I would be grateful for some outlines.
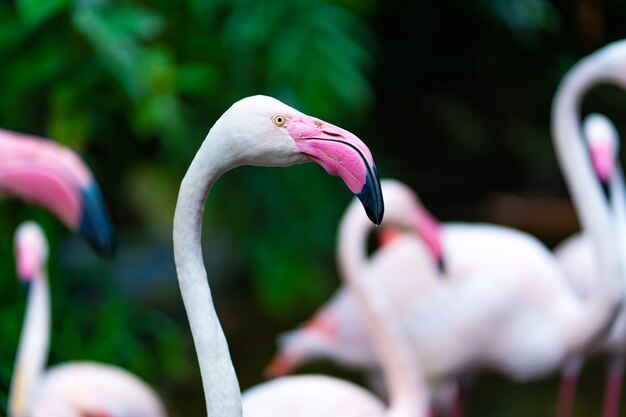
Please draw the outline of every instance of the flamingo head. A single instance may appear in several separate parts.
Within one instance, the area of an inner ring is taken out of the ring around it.
[[[439,221],[428,212],[412,189],[405,184],[399,181],[390,179],[383,179],[381,184],[385,194],[386,206],[386,218],[382,225],[383,230],[387,228],[397,231],[400,229],[407,229],[415,232],[421,237],[431,253],[440,271],[444,271],[444,253],[443,249],[441,225]]]
[[[28,221],[21,224],[16,231],[14,237],[14,247],[16,258],[16,269],[19,280],[25,288],[29,287],[31,282],[42,275],[48,258],[48,244],[42,229],[36,222]]]
[[[228,138],[229,142],[222,147],[227,152],[230,161],[235,161],[235,165],[283,166],[311,161],[318,163],[330,174],[341,178],[352,192],[360,199],[370,220],[377,225],[381,223],[384,211],[382,193],[376,168],[370,151],[360,139],[348,131],[316,118],[307,115],[270,97],[264,96],[251,96],[238,101],[218,120],[213,128],[224,133],[215,137]]]
[[[11,132],[0,129],[0,193],[15,196],[27,202],[42,206],[54,214],[71,230],[81,233],[94,249],[101,254],[110,255],[113,249],[113,229],[99,187],[89,169],[76,153],[51,141]]]

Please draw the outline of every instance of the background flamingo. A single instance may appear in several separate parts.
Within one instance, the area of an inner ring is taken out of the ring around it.
[[[71,230],[80,232],[84,236],[94,249],[104,254],[111,254],[113,246],[113,231],[99,187],[89,169],[75,152],[52,141],[41,138],[0,129],[0,195],[12,195],[31,203],[43,206],[54,214]]]
[[[444,392],[450,392],[450,377],[458,377],[478,367],[490,366],[510,374],[515,379],[524,380],[556,368],[555,363],[542,369],[532,370],[530,359],[518,364],[503,353],[480,348],[481,344],[506,346],[508,338],[523,337],[525,331],[532,337],[532,329],[523,328],[509,335],[494,323],[492,329],[483,328],[476,317],[485,317],[487,321],[509,316],[511,322],[528,320],[531,314],[524,311],[524,304],[539,303],[535,294],[548,293],[557,299],[559,291],[569,291],[549,251],[530,235],[502,226],[479,224],[447,223],[439,227],[425,228],[439,231],[442,241],[440,245],[446,264],[444,276],[440,277],[434,263],[434,257],[426,245],[413,234],[406,233],[393,237],[380,251],[379,257],[393,256],[404,273],[392,279],[383,274],[379,279],[377,297],[387,297],[394,308],[396,316],[410,332],[412,350],[419,358],[433,386],[442,386]],[[376,377],[377,359],[368,342],[365,324],[354,300],[343,288],[300,329],[286,335],[281,342],[281,349],[269,365],[269,372],[276,374],[290,371],[302,362],[327,355],[350,366],[364,369]],[[381,227],[394,232],[397,226],[415,229],[414,223],[433,218],[420,216],[424,210],[411,188],[397,181],[383,180],[387,213],[397,213],[393,218],[388,214]],[[346,217],[352,227],[368,231],[356,234],[352,243],[360,253],[361,269],[367,264],[367,237],[370,227],[367,223]],[[438,351],[453,350],[452,346],[459,347],[444,358]],[[463,404],[457,403],[450,411],[461,412]],[[432,305],[432,311],[426,312],[421,309],[424,304]],[[449,409],[452,405],[449,400],[442,405]],[[464,342],[452,340],[465,336]],[[541,308],[549,309],[544,301]]]
[[[299,328],[281,335],[278,342],[279,349],[266,368],[267,375],[272,377],[285,376],[304,364],[321,359],[330,359],[343,367],[364,371],[371,385],[380,393],[387,391],[383,381],[377,354],[370,341],[367,323],[356,297],[343,285],[312,317]],[[441,226],[436,220],[422,205],[417,198],[407,213],[394,209],[395,218],[387,215],[377,232],[380,232],[386,248],[377,250],[374,257],[378,262],[389,263],[392,258],[396,264],[393,268],[399,268],[403,271],[398,277],[388,272],[383,272],[388,279],[378,281],[377,298],[390,294],[384,301],[390,304],[409,297],[418,299],[429,291],[429,287],[439,278],[434,265],[438,265],[439,271],[443,270],[444,260],[441,243]],[[355,235],[355,231],[365,227],[370,230],[367,223],[362,222],[358,212],[349,208],[343,216],[340,229],[343,233],[338,239],[348,240],[345,236],[349,236],[353,239],[366,239],[359,243],[360,255],[350,254],[357,259],[351,261],[343,260],[341,251],[337,261],[345,275],[361,275],[377,263],[367,257],[367,233]],[[381,183],[388,213],[406,194],[405,185],[393,180],[385,179]],[[416,240],[409,232],[405,237],[402,230],[393,225],[412,223],[412,228],[421,238]],[[405,245],[416,251],[405,257]],[[345,247],[349,244],[339,241],[337,245]],[[403,255],[393,255],[396,250]],[[405,217],[400,221],[397,216]],[[393,244],[398,238],[398,245]],[[403,242],[405,238],[411,242]]]
[[[574,357],[592,343],[610,321],[619,302],[619,262],[615,251],[616,241],[611,229],[614,221],[602,199],[600,188],[594,181],[588,163],[580,153],[581,143],[567,143],[566,133],[577,141],[580,135],[573,135],[578,123],[571,106],[577,107],[576,95],[604,76],[603,69],[619,60],[618,45],[595,54],[576,67],[566,79],[555,100],[555,138],[561,158],[565,161],[565,174],[569,181],[584,224],[595,232],[595,239],[602,244],[604,267],[610,277],[605,279],[605,289],[596,284],[595,293],[583,301],[569,288],[562,274],[545,249],[535,242],[533,251],[515,250],[518,260],[506,258],[505,238],[491,248],[477,248],[478,237],[466,239],[464,247],[458,246],[458,252],[470,256],[465,262],[474,262],[479,258],[482,265],[527,265],[526,278],[501,279],[511,271],[496,272],[492,285],[506,291],[497,295],[486,290],[484,278],[494,272],[487,270],[458,268],[467,279],[450,281],[460,283],[449,286],[450,295],[435,291],[432,299],[440,299],[436,307],[433,301],[431,314],[426,314],[423,299],[416,300],[411,314],[419,313],[423,316],[401,316],[411,318],[406,327],[413,329],[414,341],[427,374],[432,381],[479,366],[488,366],[501,370],[517,380],[524,380],[545,374],[557,368],[563,360]],[[443,251],[446,255],[447,271],[454,277],[456,262],[453,247],[447,246],[445,231]],[[449,335],[467,335],[463,342],[445,338]],[[579,325],[583,317],[591,317],[593,324]],[[488,327],[499,318],[505,318],[500,326]],[[481,350],[480,336],[490,341]],[[439,311],[441,324],[436,324],[434,311]],[[487,249],[488,259],[480,258],[480,252]],[[568,157],[576,161],[577,167],[572,169]],[[466,226],[458,225],[460,231],[471,232]],[[442,359],[441,350],[445,350],[447,362]],[[471,297],[474,301],[472,306],[465,304]],[[447,309],[441,305],[448,298]],[[454,346],[462,346],[463,349],[454,351]],[[609,304],[602,306],[603,297]],[[472,323],[477,317],[483,320]],[[607,287],[615,293],[609,294]]]
[[[607,197],[611,202],[617,224],[616,228],[618,239],[624,239],[625,228],[624,217],[624,197],[623,176],[618,157],[619,139],[616,128],[607,117],[598,114],[591,114],[585,120],[584,127],[585,137],[595,173],[602,183]],[[578,233],[567,239],[555,249],[555,253],[571,284],[581,297],[586,297],[599,273],[598,258],[595,247],[586,235]],[[599,342],[598,350],[610,353],[612,358],[605,391],[603,417],[614,417],[618,415],[623,371],[623,358],[626,347],[626,313],[622,306],[606,337]],[[559,416],[568,416],[572,413],[576,387],[582,363],[582,358],[576,358],[565,367],[559,405]],[[625,246],[620,246],[622,254]]]
[[[74,362],[58,365],[44,372],[47,359],[50,334],[50,304],[47,273],[45,267],[48,256],[48,246],[42,229],[34,222],[26,222],[19,227],[15,235],[15,248],[17,260],[17,270],[20,280],[28,289],[28,303],[9,395],[9,417],[53,417],[82,416],[115,417],[129,416],[146,417],[165,417],[165,409],[151,388],[135,376],[120,368],[93,362]]]

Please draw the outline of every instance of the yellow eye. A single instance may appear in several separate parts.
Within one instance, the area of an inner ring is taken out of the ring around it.
[[[286,121],[286,117],[282,115],[276,115],[275,117],[274,115],[273,121],[275,124],[276,125],[280,127],[284,125]]]

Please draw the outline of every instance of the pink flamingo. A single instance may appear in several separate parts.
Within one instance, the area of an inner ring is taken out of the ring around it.
[[[381,393],[385,391],[377,354],[370,341],[367,323],[356,299],[346,287],[342,286],[335,293],[316,313],[299,328],[281,335],[278,342],[279,349],[266,368],[265,373],[273,378],[289,374],[302,365],[321,359],[330,359],[345,368],[364,371],[371,386]],[[376,229],[381,245],[387,248],[376,251],[379,258],[394,258],[404,270],[401,276],[409,279],[389,279],[378,283],[377,298],[387,294],[397,298],[386,302],[395,303],[412,295],[418,303],[420,297],[424,296],[445,271],[441,235],[446,226],[439,223],[426,209],[405,184],[386,178],[381,183],[388,213],[391,206],[398,203],[403,207],[408,205],[401,201],[410,195],[415,199],[407,212],[393,209],[392,213],[412,219],[399,221],[387,214],[380,228]],[[350,275],[356,275],[374,263],[367,258],[366,242],[360,242],[358,246],[362,250],[356,261],[344,260],[340,254],[338,260],[341,270]],[[455,384],[445,383],[436,388],[433,399],[440,408],[448,409],[453,406],[454,395],[460,394]],[[358,212],[354,211],[349,215],[347,211],[339,228],[345,233],[339,235],[338,246],[343,247],[348,245],[341,240],[355,239],[346,237],[352,234],[347,225],[356,229],[364,227],[360,222]],[[421,239],[416,238],[393,224],[404,224],[408,222],[412,224],[412,229]],[[416,252],[402,258],[391,254],[396,250],[403,252],[408,244]],[[413,277],[407,276],[406,271],[412,271]]]
[[[26,222],[19,227],[15,235],[15,248],[17,260],[17,270],[20,280],[28,289],[27,308],[9,395],[9,417],[69,417],[73,416],[108,417],[165,417],[164,407],[152,390],[141,380],[121,368],[92,362],[74,362],[58,365],[44,372],[47,360],[50,331],[50,304],[47,273],[45,267],[48,256],[48,244],[41,229],[35,222]]]
[[[448,280],[430,280],[432,287],[428,295],[419,297],[407,289],[398,293],[407,300],[404,305],[395,299],[389,303],[402,312],[397,317],[404,320],[428,380],[436,383],[478,367],[487,367],[498,370],[519,381],[535,378],[558,369],[564,361],[577,357],[591,345],[611,321],[621,301],[620,266],[616,239],[612,229],[616,223],[605,202],[581,143],[576,114],[579,98],[593,83],[618,77],[617,73],[624,65],[625,44],[615,44],[584,60],[571,71],[563,82],[554,102],[554,138],[556,147],[582,223],[599,249],[602,274],[587,299],[581,299],[572,289],[550,252],[535,239],[521,233],[491,226],[451,225],[443,228],[442,236]],[[329,323],[328,315],[323,315],[322,334],[336,336],[340,333]],[[391,287],[387,280],[380,287],[379,298]],[[418,252],[412,251],[405,260],[409,264]],[[390,204],[390,193],[386,191],[388,211],[396,205]],[[353,244],[363,246],[364,232]],[[410,213],[410,199],[406,198],[405,213]],[[367,252],[361,247],[362,257]],[[451,238],[455,232],[459,238]],[[339,296],[335,301],[343,302]]]
[[[244,394],[243,402],[226,341],[212,302],[201,250],[201,229],[203,208],[210,188],[223,173],[239,165],[285,166],[314,160],[331,174],[340,176],[362,202],[369,217],[377,224],[382,220],[383,205],[379,182],[370,152],[356,136],[338,127],[306,115],[270,97],[255,96],[243,99],[236,103],[215,123],[190,166],[181,184],[174,220],[174,253],[180,287],[198,356],[208,415],[212,417],[259,416],[377,416],[381,415],[416,416],[423,414],[423,404],[419,395],[422,381],[416,367],[403,366],[404,361],[412,361],[398,341],[403,335],[393,324],[386,321],[387,310],[376,304],[367,304],[363,306],[378,324],[379,335],[373,341],[384,341],[376,346],[386,364],[388,383],[396,388],[387,408],[380,399],[357,386],[339,379],[321,376],[284,377],[255,387]],[[366,280],[352,286],[362,301],[370,287]]]
[[[113,231],[100,190],[89,169],[75,152],[52,141],[0,129],[0,195],[13,195],[31,203],[43,206],[54,214],[72,231],[79,231],[96,250],[104,254],[111,254]]]
[[[618,159],[619,137],[615,127],[607,117],[597,114],[591,114],[585,119],[584,130],[590,157],[597,178],[602,183],[607,196],[611,201],[617,226],[617,233],[622,253],[626,248],[623,240],[626,235],[625,222],[623,174]],[[587,297],[593,282],[599,274],[597,256],[592,242],[585,234],[577,233],[563,242],[554,250],[557,258],[565,271],[570,282],[581,298]],[[626,353],[626,310],[622,307],[605,337],[599,343],[597,350],[609,353],[612,357],[605,393],[603,417],[616,417],[618,413],[623,371],[623,358]],[[574,359],[565,366],[558,406],[558,416],[568,417],[572,414],[577,382],[582,365],[583,357]]]
[[[463,406],[459,390],[451,379],[477,367],[489,365],[505,372],[512,372],[513,377],[520,380],[531,378],[527,362],[519,363],[507,362],[499,350],[490,353],[479,344],[491,345],[501,335],[500,345],[509,344],[527,330],[522,323],[532,315],[522,307],[517,312],[512,304],[519,297],[522,306],[538,302],[535,293],[555,293],[564,288],[562,276],[547,249],[530,235],[505,227],[485,224],[437,223],[431,215],[424,216],[425,209],[409,186],[393,180],[382,180],[388,214],[382,225],[383,237],[387,242],[376,254],[380,257],[394,257],[404,273],[390,280],[386,275],[378,281],[377,297],[386,297],[395,310],[395,315],[410,332],[411,349],[420,360],[436,398],[438,391],[456,391],[457,402],[453,404],[451,397],[438,404],[459,416]],[[328,357],[346,366],[366,370],[375,384],[379,385],[376,355],[369,342],[364,319],[353,296],[345,289],[340,289],[304,326],[281,337],[280,349],[267,368],[275,376],[291,372],[296,366],[321,357]],[[354,220],[344,215],[344,221],[356,230],[367,230],[354,235],[350,242],[359,252],[360,263],[354,267],[362,271],[368,263],[366,241],[370,226],[352,213]],[[476,318],[491,316],[490,321],[508,315],[512,326],[521,320],[522,324],[508,335],[494,324],[490,335]],[[425,312],[421,308],[430,297],[438,297],[447,304],[433,307],[433,312]],[[446,270],[435,268],[435,259],[443,260],[445,255]],[[398,234],[398,226],[408,227],[419,232]],[[424,242],[418,237],[428,230],[431,238]],[[471,297],[474,305],[464,312],[462,308]],[[474,346],[475,351],[462,351],[464,345]],[[464,336],[469,340],[462,342],[452,338]],[[469,332],[477,330],[482,341]],[[438,353],[443,350],[449,353],[445,358]],[[447,348],[447,344],[460,347],[456,350]],[[507,291],[487,289],[487,285]],[[427,244],[439,240],[439,245]],[[341,268],[348,272],[350,265]],[[537,369],[538,374],[548,371]],[[443,337],[442,332],[451,332]]]
[[[377,357],[368,338],[366,323],[354,296],[343,285],[335,293],[316,313],[299,328],[281,335],[278,342],[279,349],[266,368],[266,374],[272,378],[292,373],[296,368],[313,361],[327,358],[346,368],[367,371],[375,387],[378,383],[379,371],[377,364]],[[414,255],[403,260],[405,269],[415,272],[415,279],[407,281],[387,280],[378,292],[393,289],[393,293],[399,295],[409,292],[417,299],[427,291],[433,280],[437,279],[433,266],[436,261],[438,265],[443,265],[444,261],[441,238],[442,226],[423,206],[417,198],[406,216],[414,218],[414,231],[421,238],[421,242],[409,236],[403,236],[404,230],[393,225],[388,216],[376,230],[381,246],[389,246],[382,252],[387,253],[395,247],[401,247],[403,239],[411,240],[411,244],[417,248]],[[406,195],[408,186],[392,179],[385,179],[381,182],[387,209]],[[364,249],[359,258],[362,263],[354,265],[356,270],[361,271],[370,264],[364,244],[360,242],[360,247]],[[340,226],[344,230],[343,221],[357,227],[357,220],[351,220],[346,213]],[[339,257],[338,262],[342,270],[355,274],[343,260]],[[439,267],[440,271],[444,271],[444,267]]]

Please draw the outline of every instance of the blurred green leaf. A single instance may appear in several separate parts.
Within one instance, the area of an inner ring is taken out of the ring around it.
[[[72,0],[16,0],[17,9],[21,18],[25,24],[32,27],[40,24],[58,14],[65,9],[71,4]]]
[[[207,64],[197,63],[190,63],[181,65],[180,65],[178,73],[178,83],[177,88],[179,92],[194,95],[205,94],[209,93],[217,88],[217,85],[220,81],[220,76],[218,70],[214,67]]]
[[[15,17],[11,10],[7,8],[0,8],[0,50],[6,50],[14,46],[24,36],[27,31],[23,24],[17,19]]]

